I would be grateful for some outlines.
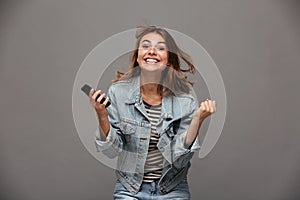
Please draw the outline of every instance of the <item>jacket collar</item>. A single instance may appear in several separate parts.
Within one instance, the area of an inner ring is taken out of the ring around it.
[[[141,105],[142,103],[142,99],[140,91],[140,76],[137,76],[130,79],[129,86],[128,96],[125,102],[127,104]],[[173,119],[173,97],[170,95],[164,95],[162,101],[162,117],[169,120]]]
[[[127,96],[125,103],[127,104],[131,104],[140,103],[142,99],[141,97],[140,90],[140,76],[137,76],[130,79],[129,84]]]

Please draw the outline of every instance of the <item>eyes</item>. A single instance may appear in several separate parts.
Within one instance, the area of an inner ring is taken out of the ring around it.
[[[158,44],[156,45],[155,46],[156,50],[161,51],[165,51],[167,49],[165,44]],[[153,47],[152,46],[150,43],[144,43],[142,44],[141,44],[140,48],[144,50],[148,50]]]

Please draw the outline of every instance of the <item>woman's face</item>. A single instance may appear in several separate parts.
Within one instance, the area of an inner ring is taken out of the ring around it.
[[[141,40],[139,45],[137,61],[140,67],[148,71],[162,71],[167,66],[168,62],[168,50],[166,44],[166,42],[162,36],[156,33],[149,33],[145,35],[144,35]]]

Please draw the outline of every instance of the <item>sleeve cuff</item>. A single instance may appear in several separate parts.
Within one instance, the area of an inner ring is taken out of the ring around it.
[[[191,153],[201,149],[198,141],[198,138],[195,139],[193,143],[189,145],[185,144],[185,134],[183,134],[179,136],[176,140],[177,145],[176,143],[177,148],[175,150],[175,156],[174,160],[175,160],[181,156],[185,154]]]
[[[102,134],[100,132],[99,127],[98,127],[95,132],[95,140],[97,152],[102,151],[106,149],[110,146],[111,146],[113,142],[112,139],[112,129],[110,126],[110,130],[106,138],[104,138]]]

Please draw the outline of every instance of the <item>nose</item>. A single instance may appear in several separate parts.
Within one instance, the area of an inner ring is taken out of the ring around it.
[[[156,52],[156,51],[155,47],[150,47],[149,52],[147,53],[151,54],[155,54]]]

